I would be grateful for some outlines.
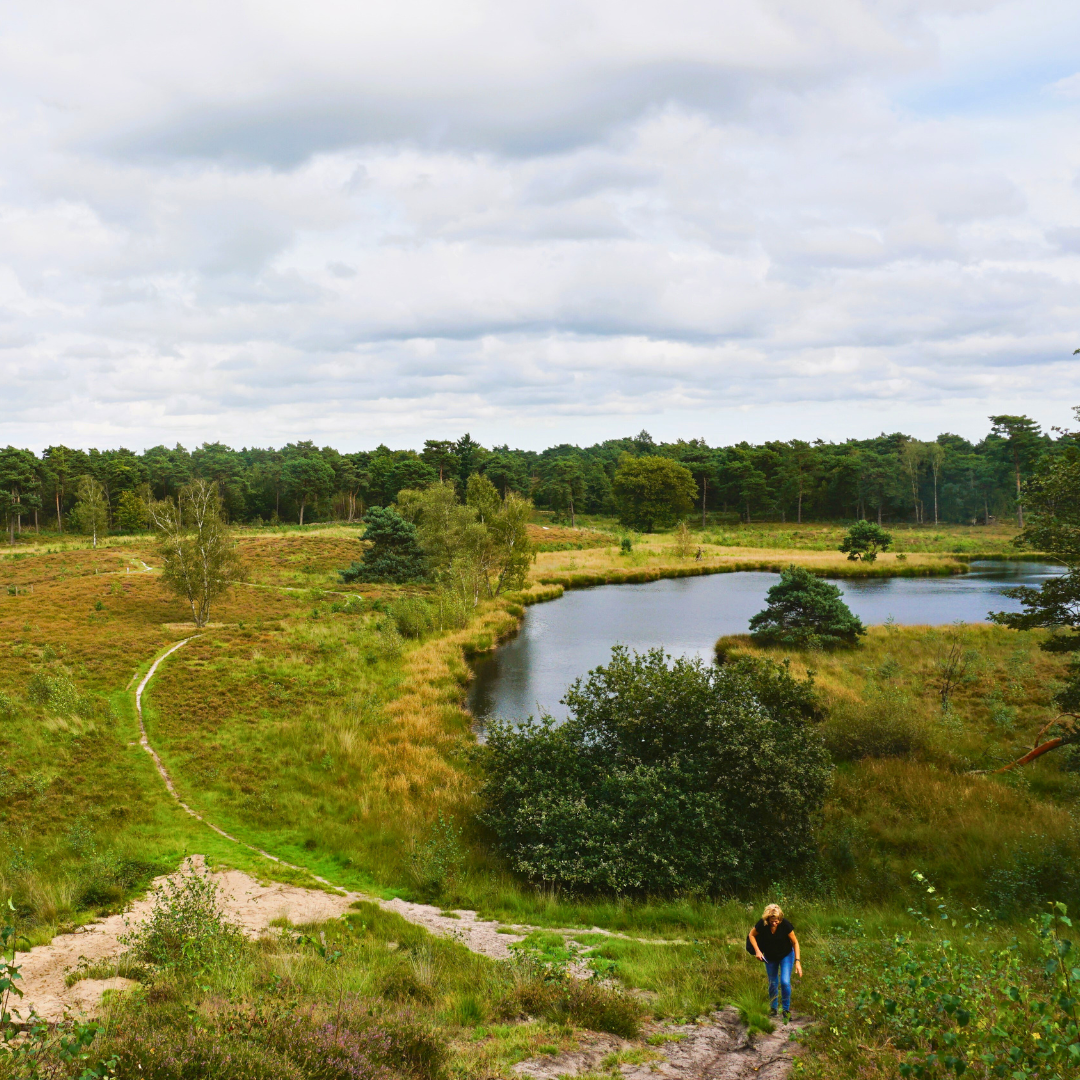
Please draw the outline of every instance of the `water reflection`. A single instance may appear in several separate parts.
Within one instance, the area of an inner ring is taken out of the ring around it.
[[[712,658],[713,642],[723,634],[746,632],[749,618],[763,607],[765,592],[778,578],[772,573],[744,572],[567,591],[559,600],[528,608],[520,634],[476,666],[476,677],[469,691],[469,707],[477,718],[517,719],[546,712],[563,719],[567,711],[558,701],[574,678],[607,661],[614,643],[638,650],[661,645],[668,653]],[[837,581],[850,607],[868,624],[879,624],[891,617],[900,624],[940,624],[985,621],[988,610],[1019,610],[1019,604],[1000,595],[1007,588],[1021,584],[1036,586],[1062,570],[1055,565],[1017,562],[976,562],[968,574],[942,578],[902,578]]]

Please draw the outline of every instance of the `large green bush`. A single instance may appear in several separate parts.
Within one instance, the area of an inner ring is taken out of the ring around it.
[[[756,643],[799,648],[825,648],[855,645],[865,629],[860,619],[850,611],[836,586],[819,578],[803,567],[792,565],[782,571],[780,581],[768,590],[766,608],[751,618],[749,625],[751,636]]]
[[[617,647],[609,664],[574,682],[564,699],[572,716],[559,727],[548,717],[522,725],[492,724],[485,750],[484,819],[515,870],[533,880],[558,882],[582,889],[628,892],[704,889],[717,892],[768,880],[809,851],[813,819],[823,802],[831,771],[825,749],[807,721],[819,718],[810,682],[794,679],[783,664],[746,659],[722,668],[708,667],[698,659],[672,659],[659,649],[637,656]]]

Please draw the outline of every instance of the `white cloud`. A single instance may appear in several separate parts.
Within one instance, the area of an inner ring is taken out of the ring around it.
[[[555,436],[586,442],[650,424],[659,434],[727,437],[843,436],[937,423],[981,434],[987,412],[1028,409],[1045,422],[1063,422],[1080,388],[1080,370],[1067,361],[1080,328],[1077,117],[1058,92],[973,109],[980,85],[1004,54],[1053,57],[1080,32],[1080,16],[1051,0],[1042,19],[1016,3],[762,0],[747,4],[554,3],[252,4],[25,4],[0,47],[0,110],[7,136],[0,164],[0,376],[8,403],[3,441],[149,445],[178,439],[268,443],[309,436],[346,447],[470,430],[481,438],[542,445]]]

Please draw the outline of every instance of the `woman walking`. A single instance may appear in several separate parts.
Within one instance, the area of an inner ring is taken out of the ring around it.
[[[765,963],[768,978],[770,1002],[770,1016],[777,1016],[778,988],[782,996],[783,1017],[786,1024],[790,1019],[791,975],[793,966],[800,979],[803,973],[800,958],[800,946],[791,922],[786,919],[782,910],[777,904],[770,904],[765,909],[762,917],[750,931],[749,938],[758,959]]]

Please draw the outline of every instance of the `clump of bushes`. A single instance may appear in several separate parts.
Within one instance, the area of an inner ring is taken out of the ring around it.
[[[432,629],[435,621],[431,606],[419,597],[408,597],[391,604],[388,610],[401,637],[417,639]]]
[[[636,656],[616,647],[609,664],[574,682],[564,698],[572,716],[559,727],[549,717],[520,726],[492,723],[482,757],[485,770],[482,817],[515,870],[535,881],[556,882],[580,889],[631,893],[702,889],[718,892],[776,877],[811,850],[812,820],[822,806],[831,773],[828,755],[811,722],[821,718],[811,681],[792,678],[786,665],[748,658],[716,669],[696,659],[672,659],[658,649]]]
[[[76,714],[85,710],[85,703],[69,674],[61,668],[37,670],[31,677],[27,686],[27,699],[33,704],[47,707],[55,712],[65,714]]]
[[[643,1010],[640,1002],[627,993],[591,980],[582,980],[570,977],[550,978],[535,975],[517,982],[500,1003],[500,1012],[505,1020],[529,1016],[539,1016],[556,1023],[572,1023],[593,1031],[606,1032],[625,1038],[634,1038],[639,1034]]]

